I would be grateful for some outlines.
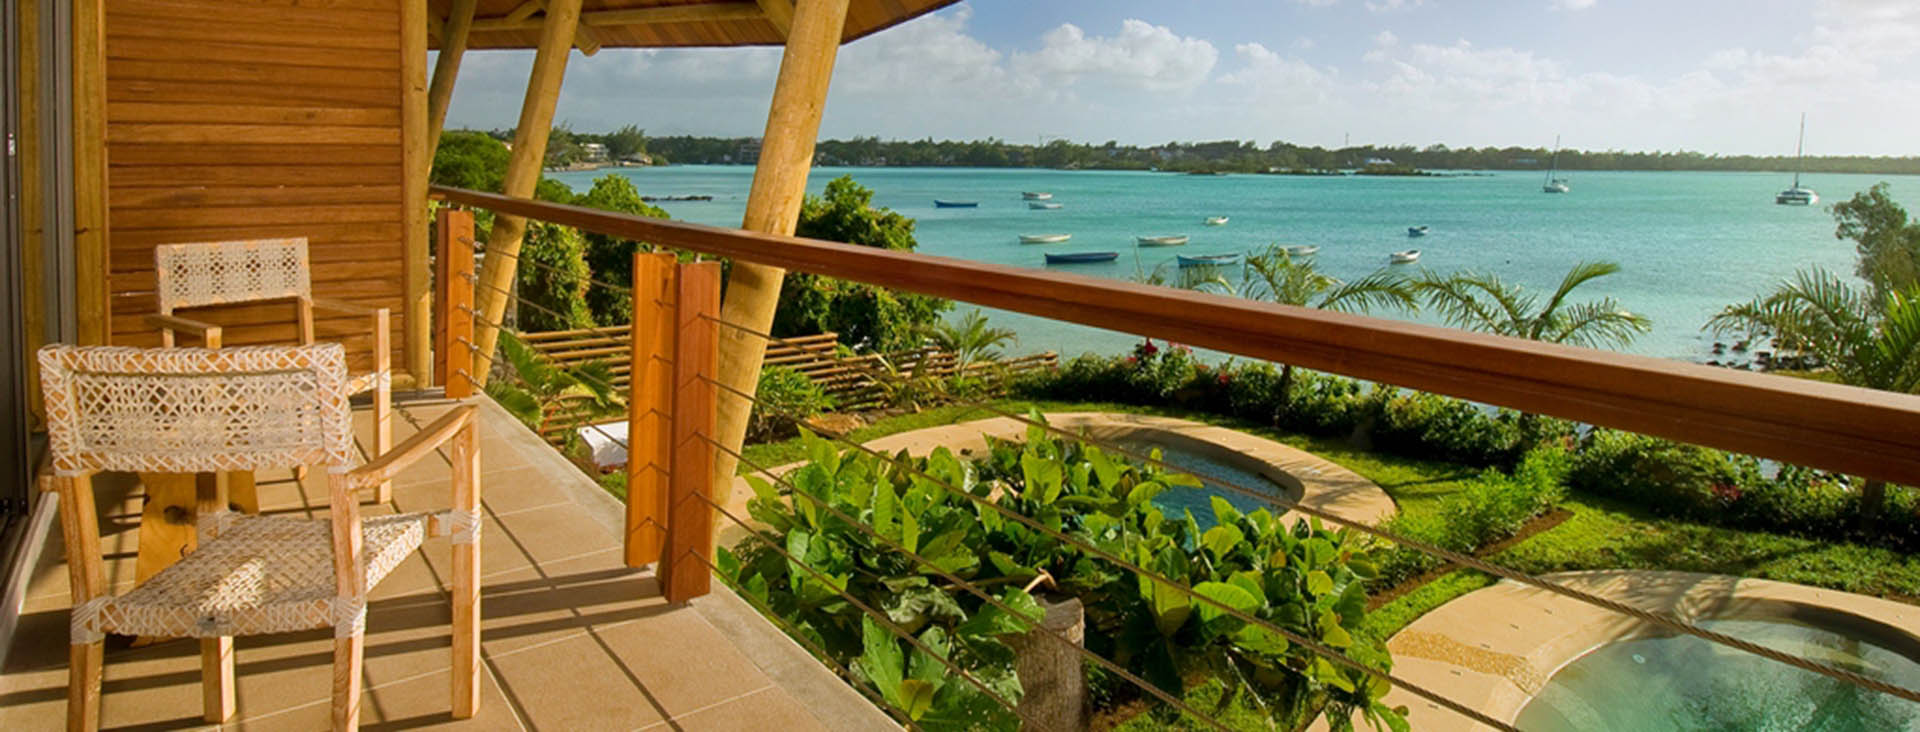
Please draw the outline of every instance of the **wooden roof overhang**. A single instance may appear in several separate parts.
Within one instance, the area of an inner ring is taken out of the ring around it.
[[[794,0],[585,0],[574,46],[589,54],[601,48],[669,47],[721,47],[783,44]],[[469,49],[535,49],[538,42],[545,0],[478,0],[468,40]],[[851,0],[841,41],[852,41],[952,4],[959,0]],[[454,0],[429,0],[430,48],[440,46],[439,26],[445,22]]]

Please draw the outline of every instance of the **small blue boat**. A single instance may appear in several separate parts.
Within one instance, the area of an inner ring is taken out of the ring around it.
[[[1082,252],[1080,253],[1052,254],[1045,254],[1045,260],[1047,264],[1065,264],[1106,262],[1117,260],[1118,252]]]
[[[1408,227],[1407,231],[1409,237],[1421,237],[1426,236],[1429,232],[1429,227],[1425,225],[1416,226]]]
[[[1218,254],[1216,255],[1205,255],[1193,256],[1181,255],[1177,256],[1178,266],[1184,268],[1204,266],[1224,266],[1239,263],[1241,254]]]
[[[977,208],[980,202],[976,201],[957,201],[934,199],[935,208]]]

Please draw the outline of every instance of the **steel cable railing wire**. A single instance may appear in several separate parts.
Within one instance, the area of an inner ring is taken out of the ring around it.
[[[841,588],[835,592],[840,597],[895,635],[906,641],[915,648],[933,658],[1003,707],[1013,713],[1033,728],[1042,729],[1046,727],[1019,710],[1018,705],[1012,702],[951,660],[936,652],[883,614]],[[754,530],[751,524],[737,516],[709,496],[697,492],[692,495],[741,528],[753,537],[828,587],[834,586],[833,579],[807,564],[770,538]],[[708,437],[707,442],[715,442]]]
[[[706,439],[709,444],[788,489],[790,494],[801,496],[867,535],[926,567],[939,576],[990,605],[1015,617],[1022,617],[1022,613],[967,581],[948,571],[897,541],[886,538],[872,527],[818,497],[801,490],[782,475],[711,439]],[[1063,632],[1044,627],[1040,622],[1034,622],[1033,627],[1079,653],[1084,658],[1182,711],[1200,719],[1223,732],[1232,732],[1228,727],[1133,673],[1068,638]]]
[[[1332,662],[1382,679],[1411,693],[1493,728],[1512,731],[1516,728],[1427,689],[1357,661],[1328,646],[1199,593],[1189,586],[1074,538],[1022,513],[966,491],[911,464],[841,436],[831,436],[832,439],[892,465],[906,470],[946,490],[1048,536],[1160,584],[1193,600],[1210,606],[1241,621],[1274,633]],[[711,379],[705,381],[738,395],[742,394]]]
[[[473,308],[462,305],[456,307],[466,313],[479,322],[502,331],[513,332],[517,331],[502,324],[487,320]],[[622,391],[618,385],[590,377],[580,373],[573,373],[572,377],[606,389],[615,393]],[[527,305],[559,317],[552,311],[525,300],[519,294],[496,288],[490,288],[505,294],[519,304]],[[626,442],[614,437],[596,424],[589,424],[589,426],[620,445],[622,449],[629,449]],[[458,339],[472,354],[478,354],[482,351],[477,345],[465,338]],[[474,378],[463,369],[457,371],[462,374],[472,383]]]
[[[1634,618],[1668,630],[1689,635],[1867,689],[1920,703],[1920,691],[1884,682],[1853,671],[1821,663],[1694,625],[1679,619],[1622,603],[1424,542],[1261,491],[1200,474],[1198,479],[1229,491],[1286,510],[1295,511],[1476,570],[1558,594],[1565,597]],[[981,410],[1173,471],[1188,472],[1179,467],[1106,440],[1080,434],[998,408],[982,400],[963,407]],[[716,318],[708,318],[714,322],[763,339],[793,347],[789,340]],[[891,378],[855,364],[871,379]]]

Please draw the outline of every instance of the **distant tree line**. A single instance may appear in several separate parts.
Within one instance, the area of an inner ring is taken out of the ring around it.
[[[818,142],[816,163],[828,165],[930,167],[1031,167],[1040,168],[1302,173],[1366,168],[1369,161],[1391,161],[1392,166],[1425,169],[1486,170],[1545,170],[1553,153],[1551,149],[1516,147],[1381,146],[1367,145],[1333,149],[1275,141],[1263,147],[1252,141],[1171,142],[1152,146],[1121,145],[1115,141],[1093,144],[1057,139],[1041,144],[1024,144],[993,138],[981,140],[883,140],[875,136]],[[1724,171],[1787,171],[1795,167],[1793,156],[1714,155],[1690,151],[1644,152],[1561,150],[1558,165],[1565,170]],[[676,136],[647,138],[647,150],[680,163],[711,164],[748,164],[758,152],[757,139]],[[1805,158],[1806,172],[1920,174],[1920,157],[1825,156]]]

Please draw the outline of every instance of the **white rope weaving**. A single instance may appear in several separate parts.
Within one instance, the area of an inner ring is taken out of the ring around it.
[[[178,308],[311,295],[310,268],[306,238],[290,238],[163,245],[155,247],[156,282],[160,313],[169,315]]]
[[[366,602],[364,597],[357,598],[335,597],[331,604],[331,623],[334,628],[336,638],[349,638],[363,634],[365,630],[366,612]]]
[[[112,597],[103,596],[94,598],[79,606],[72,609],[70,613],[70,642],[75,645],[92,643],[101,641],[104,637],[99,624],[102,609]]]
[[[478,543],[483,521],[479,510],[465,511],[452,509],[437,515],[446,527],[452,544],[471,544]]]

